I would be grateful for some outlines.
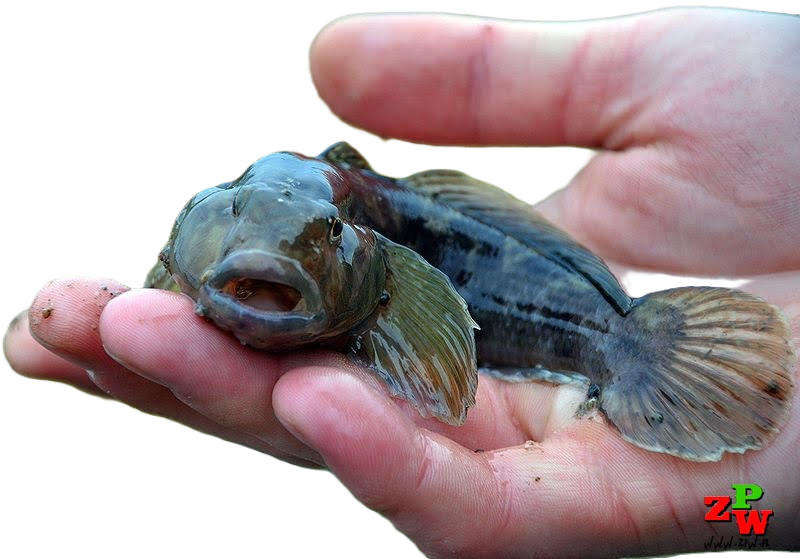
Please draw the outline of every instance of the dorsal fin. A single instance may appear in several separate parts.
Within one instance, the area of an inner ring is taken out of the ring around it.
[[[364,169],[373,171],[372,165],[362,151],[346,140],[337,140],[316,155],[317,159],[322,159],[334,164],[355,169]]]
[[[445,170],[431,170],[412,175],[397,182],[415,189],[443,204],[453,208],[484,224],[499,230],[546,258],[580,275],[597,288],[618,313],[625,315],[631,306],[631,299],[602,260],[547,220],[531,206],[499,188],[457,171]]]

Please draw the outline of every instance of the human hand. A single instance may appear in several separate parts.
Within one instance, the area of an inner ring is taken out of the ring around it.
[[[433,143],[603,146],[613,150],[599,154],[566,191],[542,204],[544,212],[605,256],[629,264],[673,271],[747,274],[783,271],[747,287],[786,309],[797,333],[800,258],[792,241],[800,230],[799,194],[791,189],[800,175],[795,132],[799,108],[789,106],[798,81],[796,55],[797,20],[766,14],[678,10],[625,19],[581,24],[521,24],[436,16],[345,20],[323,31],[312,52],[312,67],[321,95],[342,118],[383,135]],[[776,511],[768,536],[772,547],[797,547],[798,490],[796,482],[798,411],[770,447],[712,464],[694,464],[630,447],[599,419],[575,420],[572,413],[584,395],[571,387],[505,384],[481,378],[477,404],[464,427],[452,428],[421,419],[404,405],[389,399],[378,381],[326,351],[276,357],[244,349],[230,337],[196,318],[185,298],[164,292],[136,291],[110,302],[97,280],[72,280],[54,283],[39,295],[31,310],[33,332],[41,342],[74,364],[67,365],[35,347],[20,326],[7,337],[7,352],[14,367],[28,375],[64,380],[90,391],[100,389],[129,404],[297,463],[326,465],[367,505],[385,514],[429,555],[506,556],[647,553],[698,549],[717,530],[732,528],[703,522],[703,495],[730,493],[729,483],[759,482]],[[723,75],[739,86],[731,97],[708,95]],[[730,155],[740,145],[749,145],[748,154]],[[751,34],[747,45],[739,40],[744,30]],[[772,99],[787,100],[778,112]],[[112,293],[124,288],[105,281]]]
[[[321,32],[312,52],[312,73],[321,96],[343,120],[382,136],[435,144],[494,145],[570,145],[602,149],[568,187],[539,206],[548,216],[605,257],[626,265],[680,273],[730,275],[774,273],[747,287],[786,309],[797,333],[800,295],[800,213],[798,121],[800,109],[792,94],[800,84],[798,57],[800,20],[790,16],[726,10],[674,10],[598,22],[534,24],[436,16],[346,19]],[[532,416],[506,409],[543,448],[544,458],[517,448],[467,460],[460,468],[442,459],[440,467],[452,479],[472,479],[445,499],[458,514],[426,515],[421,503],[411,517],[422,517],[428,541],[453,537],[458,520],[470,554],[525,555],[544,547],[561,555],[647,553],[697,549],[718,526],[703,522],[703,495],[728,493],[743,471],[765,480],[764,489],[780,498],[771,544],[799,546],[797,518],[800,487],[785,465],[797,459],[797,407],[780,437],[766,451],[729,458],[718,464],[690,464],[599,443],[563,414],[557,402],[549,410],[563,427],[547,431],[548,422],[525,423]],[[468,510],[470,492],[493,496],[507,516]],[[497,530],[490,535],[475,529],[475,518],[504,518],[506,524],[479,523]],[[490,464],[491,474],[467,473],[484,459]],[[530,480],[546,480],[555,473],[558,487],[546,488]],[[357,495],[363,482],[339,474]],[[491,386],[482,378],[482,388],[506,392],[516,388]],[[570,511],[581,516],[579,528],[568,522]],[[421,548],[443,552],[442,542]]]

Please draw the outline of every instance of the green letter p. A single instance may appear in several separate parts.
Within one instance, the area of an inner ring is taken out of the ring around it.
[[[758,501],[763,495],[763,491],[761,487],[755,484],[732,484],[732,488],[735,492],[735,499],[731,509],[750,509],[751,507],[748,501]]]

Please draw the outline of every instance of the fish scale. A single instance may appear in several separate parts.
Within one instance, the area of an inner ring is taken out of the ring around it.
[[[370,176],[368,181],[351,183],[357,202],[350,207],[354,218],[383,233],[392,240],[413,249],[453,280],[454,287],[467,302],[471,314],[482,329],[476,333],[478,365],[494,367],[541,367],[564,374],[592,371],[597,376],[605,373],[602,344],[598,344],[598,335],[620,318],[616,310],[593,284],[577,274],[565,270],[562,264],[534,251],[492,226],[441,204],[399,181]],[[385,185],[382,203],[377,204],[366,193],[377,184]]]

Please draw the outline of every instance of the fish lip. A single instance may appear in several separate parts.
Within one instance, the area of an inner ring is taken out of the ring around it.
[[[256,249],[234,251],[224,258],[201,284],[197,299],[197,313],[209,318],[222,328],[230,331],[243,343],[260,349],[286,349],[300,346],[311,341],[323,332],[327,323],[327,314],[322,303],[322,297],[317,283],[298,261],[284,256]],[[305,310],[267,310],[244,304],[223,289],[229,282],[237,279],[248,279],[285,285],[297,290],[305,302]]]

